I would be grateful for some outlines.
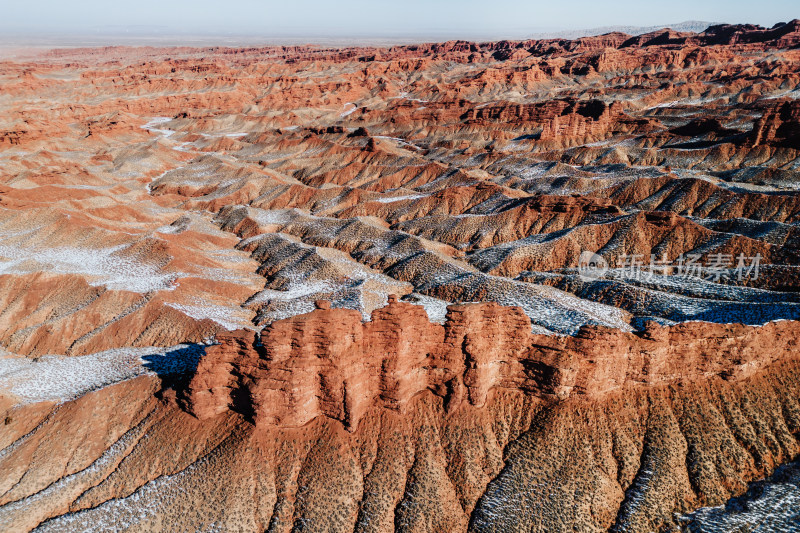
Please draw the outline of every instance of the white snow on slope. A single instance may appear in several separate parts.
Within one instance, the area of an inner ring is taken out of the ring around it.
[[[420,194],[418,195],[412,195],[389,197],[384,197],[376,199],[375,201],[381,203],[392,203],[401,201],[418,199],[426,197],[430,195],[424,194]]]
[[[238,329],[248,328],[252,327],[250,312],[239,307],[225,306],[207,303],[199,299],[194,299],[190,304],[182,304],[170,302],[165,305],[175,309],[196,320],[210,319],[230,331]]]
[[[15,355],[5,352],[0,353],[0,390],[13,395],[23,403],[32,403],[44,401],[65,402],[91,391],[145,374],[176,374],[193,369],[206,347],[200,345],[177,345],[169,348],[119,348],[82,356],[70,356],[48,355],[34,359]]]
[[[83,274],[91,286],[104,286],[111,290],[123,290],[142,293],[158,290],[174,290],[174,281],[180,276],[179,272],[164,272],[158,266],[137,261],[122,254],[129,245],[93,249],[72,247],[47,247],[25,248],[17,246],[0,245],[0,274],[23,274],[35,272],[46,272],[64,274]]]
[[[343,118],[348,116],[354,112],[358,109],[357,105],[351,102],[347,102],[344,106],[352,106],[352,108],[348,109],[347,109],[340,114],[340,118]]]
[[[444,324],[445,322],[447,311],[447,306],[453,303],[441,299],[421,294],[413,293],[411,303],[422,306],[425,310],[430,321],[434,323]]]

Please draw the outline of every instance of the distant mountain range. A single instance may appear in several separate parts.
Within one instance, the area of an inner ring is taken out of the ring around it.
[[[653,32],[666,28],[681,32],[691,32],[700,33],[712,25],[719,24],[718,22],[698,21],[685,21],[681,23],[652,26],[609,26],[575,30],[568,30],[553,32],[534,33],[529,38],[538,39],[556,38],[573,39],[591,36],[601,35],[613,32],[620,32],[635,36]]]

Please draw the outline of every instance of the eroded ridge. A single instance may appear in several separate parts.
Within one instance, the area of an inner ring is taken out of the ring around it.
[[[3,62],[0,77],[0,345],[16,353],[84,355],[113,348],[203,342],[221,331],[252,328],[311,311],[319,298],[369,317],[392,293],[425,306],[431,319],[442,322],[447,304],[475,301],[522,307],[536,333],[575,334],[586,324],[638,330],[650,319],[668,325],[694,320],[756,324],[800,317],[800,254],[797,133],[800,122],[799,21],[769,27],[716,25],[699,34],[664,30],[643,36],[615,34],[572,40],[452,42],[378,48],[263,47],[259,48],[122,48],[58,50]],[[643,278],[625,275],[630,260],[677,265],[691,255],[705,268],[717,258],[717,270],[685,277],[656,269]],[[577,269],[584,250],[601,255],[610,267],[602,276],[586,280]],[[758,275],[736,273],[738,258],[760,260]]]
[[[800,355],[800,322],[782,321],[759,327],[702,323],[662,326],[652,322],[639,334],[598,326],[584,326],[575,337],[532,334],[530,321],[521,309],[490,303],[449,306],[444,324],[431,323],[422,307],[398,301],[392,294],[386,307],[374,310],[366,323],[357,311],[330,308],[330,302],[320,301],[314,312],[274,322],[259,333],[239,331],[219,336],[200,363],[184,397],[188,409],[203,420],[232,409],[250,418],[258,425],[301,427],[320,415],[338,420],[351,430],[357,427],[364,413],[377,406],[404,412],[411,399],[427,390],[441,397],[449,411],[465,403],[482,408],[490,391],[495,388],[518,391],[544,399],[565,399],[574,394],[597,398],[631,387],[675,386],[716,377],[735,382],[745,379],[778,362],[795,361]]]
[[[718,25],[699,33],[664,30],[639,36],[617,33],[573,40],[446,42],[393,47],[119,48],[57,50],[0,62],[0,499],[0,525],[12,531],[160,530],[389,532],[394,531],[658,531],[678,528],[681,514],[726,502],[800,453],[800,374],[798,338],[800,271],[800,21],[772,26]],[[584,251],[601,256],[609,268],[580,271]],[[773,497],[760,497],[748,519],[758,523]],[[634,259],[667,265],[663,271],[628,268]],[[675,271],[691,256],[707,270]],[[716,521],[717,512],[700,511],[694,519]],[[737,276],[738,257],[745,259],[747,275]]]
[[[249,331],[225,335],[203,355],[191,385],[177,394],[154,374],[122,373],[119,381],[57,402],[47,395],[27,403],[10,405],[11,397],[0,396],[4,419],[0,442],[0,522],[12,530],[83,531],[96,527],[151,531],[155,529],[229,529],[290,531],[297,525],[340,532],[425,530],[439,533],[529,530],[648,531],[674,527],[681,514],[745,493],[749,481],[762,478],[800,453],[800,372],[797,322],[783,321],[757,327],[690,322],[672,327],[653,324],[638,334],[595,326],[583,328],[578,336],[533,335],[523,311],[487,303],[451,306],[444,324],[430,322],[421,308],[395,300],[364,322],[355,310],[325,308],[272,323],[258,339]],[[758,522],[769,509],[758,507],[747,518]],[[57,386],[60,381],[50,372],[39,376]]]

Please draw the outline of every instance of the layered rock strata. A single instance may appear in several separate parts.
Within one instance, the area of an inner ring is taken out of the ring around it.
[[[488,303],[450,305],[444,325],[430,323],[423,307],[399,301],[392,294],[386,307],[373,311],[371,321],[363,322],[359,313],[350,309],[331,309],[329,302],[319,302],[317,311],[274,322],[259,334],[243,330],[219,335],[199,366],[184,397],[189,410],[203,420],[232,409],[251,418],[258,424],[299,427],[320,416],[338,420],[352,430],[357,427],[365,412],[376,406],[403,412],[414,397],[428,390],[441,397],[450,411],[465,403],[482,408],[492,388],[515,390],[546,399],[564,399],[576,395],[598,398],[631,387],[677,386],[717,376],[727,381],[738,382],[777,362],[797,359],[800,355],[800,322],[780,321],[757,327],[734,324],[689,323],[666,327],[651,322],[643,332],[634,333],[598,326],[585,326],[575,337],[532,334],[530,320],[521,309]]]

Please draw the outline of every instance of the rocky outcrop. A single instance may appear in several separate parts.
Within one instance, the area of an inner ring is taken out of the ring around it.
[[[391,47],[71,48],[2,62],[0,114],[0,525],[9,531],[333,531],[337,532],[658,531],[676,527],[675,514],[722,503],[800,453],[800,369],[797,340],[800,315],[800,200],[797,161],[798,21],[769,27],[720,25],[699,34],[664,30],[636,37],[620,33],[577,39],[433,43]],[[594,250],[618,265],[623,255],[675,259],[683,254],[762,256],[758,279],[629,278],[611,270],[603,279],[583,280],[575,270],[583,250]]]
[[[800,53],[796,47],[797,21],[772,27],[716,26],[701,34],[664,30],[637,37],[620,33],[585,38],[484,42],[452,41],[385,48],[280,46],[232,48],[73,48],[3,62],[1,147],[7,148],[0,175],[0,346],[23,355],[84,354],[112,348],[205,341],[222,330],[256,327],[313,309],[313,300],[325,299],[368,316],[391,293],[417,293],[443,301],[488,301],[522,306],[537,327],[564,334],[591,323],[629,328],[631,308],[638,319],[708,319],[709,297],[683,283],[664,283],[645,294],[630,284],[616,292],[547,280],[546,290],[533,281],[536,275],[569,276],[583,250],[599,251],[611,265],[628,255],[674,259],[685,253],[761,256],[763,277],[740,284],[770,290],[742,303],[741,293],[712,290],[736,316],[800,319],[800,302],[780,292],[796,290],[800,259],[793,236],[800,213],[797,160],[797,94]],[[646,302],[681,299],[680,312]],[[252,216],[236,225],[229,215],[246,206]],[[48,95],[53,105],[39,106],[39,95]],[[768,309],[750,314],[751,303]]]
[[[754,146],[767,145],[781,146],[800,150],[800,101],[795,100],[783,102],[767,109],[764,114],[755,124],[750,136]]]
[[[800,373],[796,345],[788,358],[759,368],[759,354],[776,354],[786,347],[786,333],[796,338],[796,323],[778,323],[760,328],[709,326],[696,332],[712,334],[705,343],[684,342],[691,329],[668,329],[676,348],[642,337],[639,347],[661,347],[666,355],[702,345],[707,357],[661,361],[666,365],[647,369],[646,375],[668,376],[688,369],[699,373],[647,385],[629,380],[619,389],[585,395],[576,387],[563,399],[500,386],[490,389],[483,407],[473,406],[466,395],[459,405],[446,405],[441,395],[428,389],[412,398],[402,412],[375,402],[357,428],[347,431],[339,421],[322,415],[298,428],[250,423],[231,409],[201,420],[182,411],[155,375],[126,380],[57,405],[50,402],[13,406],[4,394],[0,399],[4,431],[0,433],[0,523],[12,531],[83,531],[99,527],[135,530],[202,530],[212,524],[227,530],[288,531],[300,524],[312,531],[423,531],[437,533],[509,531],[656,531],[673,529],[680,515],[702,506],[716,506],[747,490],[749,482],[766,476],[800,452]],[[452,339],[467,346],[478,383],[493,372],[481,354],[500,346],[513,351],[518,345],[514,338],[493,338],[474,328],[452,331]],[[599,365],[623,376],[622,368],[637,368],[627,353],[617,353],[624,365],[609,367],[613,336],[587,332],[587,337],[566,343],[591,349],[592,360],[576,359],[585,368]],[[473,316],[463,324],[514,319],[505,309],[470,305],[457,310]],[[726,364],[721,354],[734,355],[744,372],[716,374]],[[243,345],[230,342],[232,356]],[[597,372],[582,375],[601,380]]]
[[[608,104],[601,100],[576,101],[570,98],[534,104],[519,104],[503,103],[472,108],[460,117],[467,123],[491,123],[514,122],[528,126],[537,125],[543,128],[539,138],[546,140],[562,137],[580,138],[595,137],[607,132],[619,121],[622,112],[620,104]]]
[[[800,322],[783,321],[756,327],[733,324],[690,323],[669,327],[650,323],[640,335],[603,327],[583,327],[576,336],[555,336],[531,334],[531,322],[522,310],[492,303],[451,305],[444,325],[430,323],[423,308],[390,297],[387,307],[373,311],[370,321],[362,323],[360,313],[344,309],[330,309],[329,302],[319,302],[317,311],[274,322],[260,334],[242,331],[217,336],[218,344],[209,348],[183,398],[190,411],[204,420],[231,409],[252,418],[257,425],[299,427],[320,416],[337,419],[353,430],[367,411],[376,406],[403,412],[414,396],[429,390],[442,398],[449,411],[464,403],[481,408],[493,388],[517,391],[544,399],[564,399],[576,395],[599,398],[632,387],[676,386],[718,377],[728,381],[741,381],[778,362],[800,358]]]
[[[318,416],[325,416],[339,420],[351,428],[356,426],[366,410],[376,402],[388,408],[402,410],[412,397],[442,380],[430,365],[430,358],[442,349],[444,338],[443,326],[430,323],[423,308],[399,301],[393,295],[387,307],[373,311],[371,321],[363,323],[360,312],[344,309],[330,309],[330,302],[318,302],[318,309],[308,314],[274,322],[262,331],[259,343],[254,332],[239,331],[220,338],[220,344],[213,346],[201,364],[189,387],[187,402],[193,412],[204,419],[230,408],[251,416],[256,422],[286,426],[301,426]]]

